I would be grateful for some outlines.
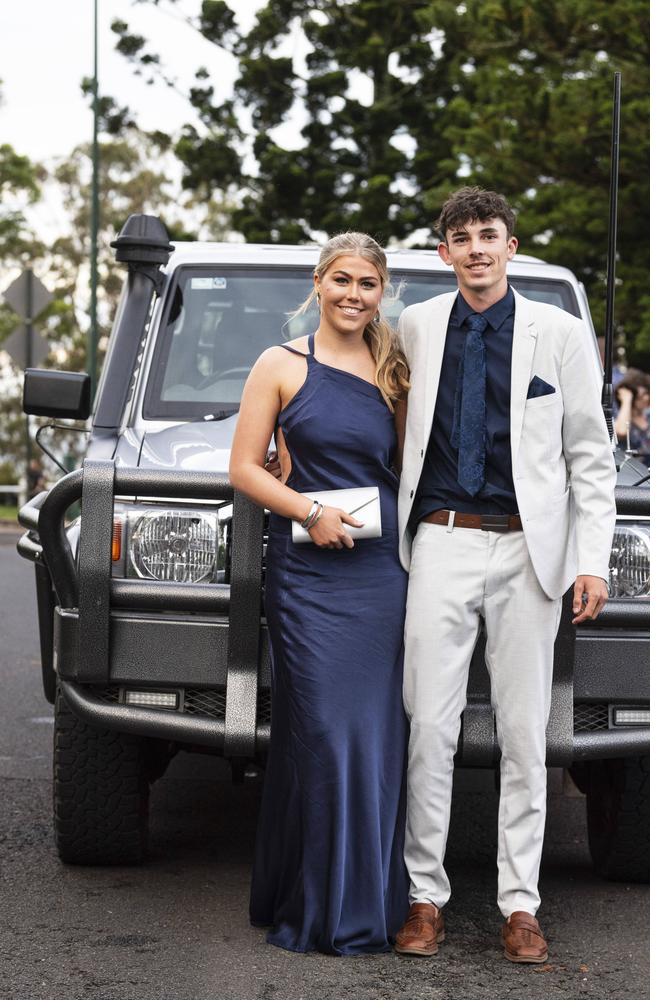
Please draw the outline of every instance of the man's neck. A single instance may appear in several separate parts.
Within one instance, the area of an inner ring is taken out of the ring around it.
[[[460,292],[470,308],[478,313],[482,313],[496,303],[503,299],[508,291],[508,285],[507,280],[497,286],[484,290],[475,290],[464,288],[459,288]]]

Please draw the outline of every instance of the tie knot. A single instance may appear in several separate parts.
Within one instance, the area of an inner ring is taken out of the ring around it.
[[[482,334],[488,325],[488,321],[482,314],[472,313],[466,319],[466,324],[471,333],[472,332]]]

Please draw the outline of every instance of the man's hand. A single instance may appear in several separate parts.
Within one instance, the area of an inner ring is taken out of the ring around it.
[[[571,620],[574,625],[584,621],[596,619],[608,599],[608,589],[604,579],[594,576],[582,575],[577,577],[574,587],[573,602],[572,610],[575,617]]]
[[[277,451],[271,449],[267,454],[267,460],[263,468],[277,479],[281,479],[281,466]]]

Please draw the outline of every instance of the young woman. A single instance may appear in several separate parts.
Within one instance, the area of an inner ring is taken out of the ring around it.
[[[262,802],[251,894],[251,921],[270,928],[268,941],[291,950],[347,954],[386,951],[407,910],[407,883],[403,860],[404,780],[407,733],[402,704],[402,638],[407,580],[397,556],[397,478],[392,466],[396,445],[393,405],[408,389],[406,365],[390,327],[380,316],[380,303],[388,278],[385,255],[376,242],[364,234],[346,233],[331,239],[320,254],[312,291],[321,311],[316,333],[267,350],[253,367],[244,391],[230,466],[232,485],[271,511],[266,580],[266,612],[272,648],[273,690],[271,743]],[[382,537],[353,540],[346,528],[364,523],[334,506],[316,508],[305,492],[371,486],[379,487]],[[263,468],[273,431],[281,454],[291,463],[284,483]],[[291,520],[306,525],[312,543],[292,542]]]

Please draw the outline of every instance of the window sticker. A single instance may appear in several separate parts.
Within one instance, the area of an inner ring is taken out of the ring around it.
[[[227,278],[222,276],[194,277],[191,280],[191,289],[196,290],[225,290],[227,287]]]

